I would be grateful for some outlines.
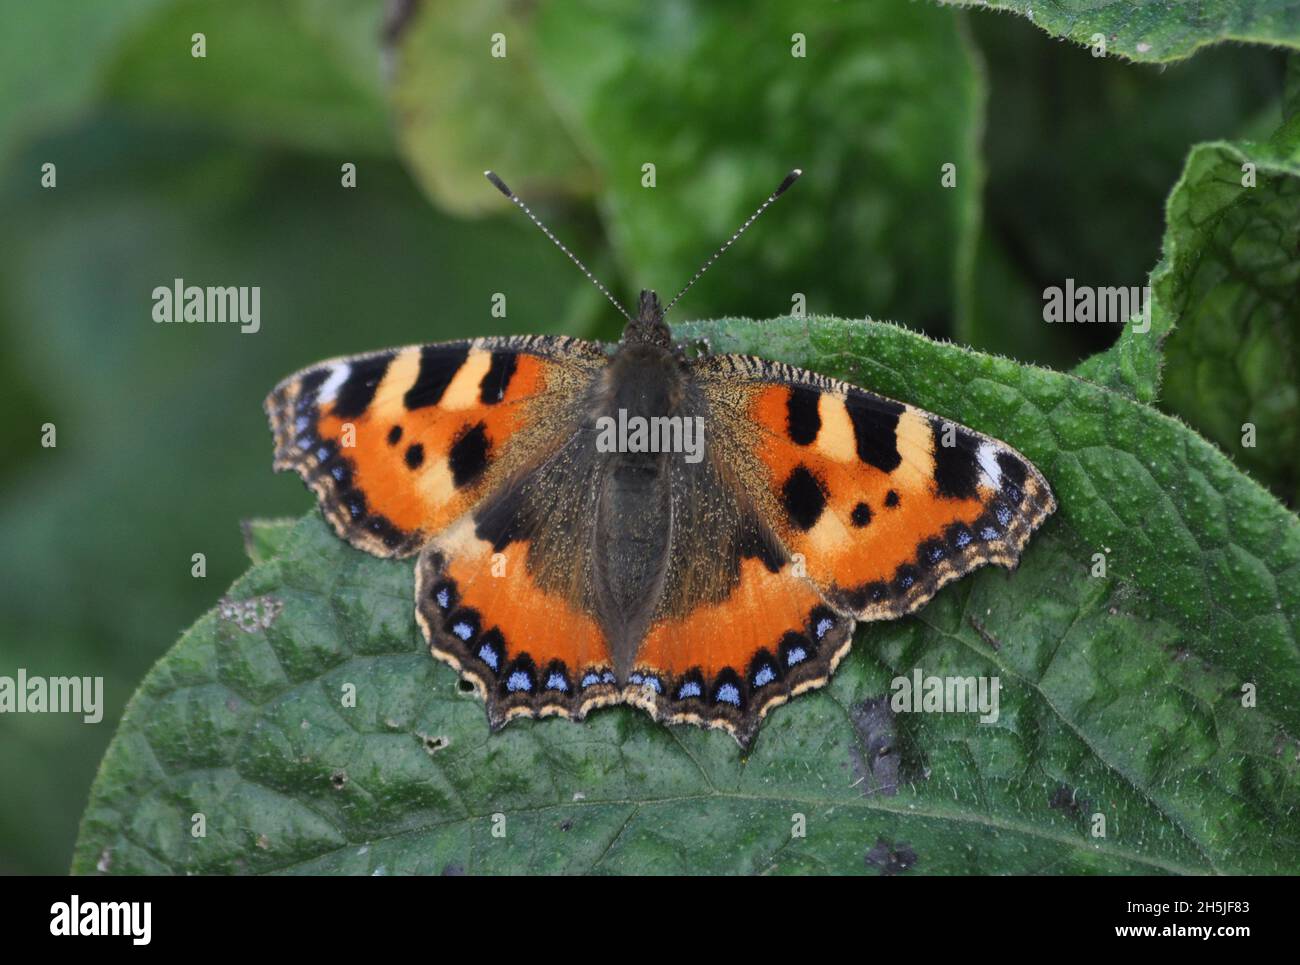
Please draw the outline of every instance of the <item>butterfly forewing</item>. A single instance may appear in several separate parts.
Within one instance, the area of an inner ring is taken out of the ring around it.
[[[598,345],[573,339],[535,336],[442,343],[353,356],[319,363],[282,381],[264,402],[276,444],[275,469],[296,471],[319,498],[323,512],[339,534],[357,547],[380,556],[406,556],[418,551],[429,539],[473,506],[495,483],[558,442],[556,412],[573,406],[605,358]]]
[[[800,558],[807,576],[835,609],[865,620],[896,618],[921,606],[943,585],[988,562],[1013,567],[1031,533],[1056,508],[1052,493],[1038,470],[1022,455],[1004,443],[920,409],[805,370],[748,356],[710,356],[696,361],[695,370],[718,425],[715,437],[732,450],[729,459],[745,459],[745,470],[737,475],[787,550]]]

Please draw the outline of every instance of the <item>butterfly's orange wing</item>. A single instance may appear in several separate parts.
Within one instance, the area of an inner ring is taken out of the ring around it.
[[[570,338],[527,336],[430,344],[321,362],[283,380],[264,401],[275,441],[275,469],[296,471],[319,498],[322,510],[339,535],[357,547],[380,556],[410,556],[480,499],[498,480],[518,470],[542,450],[559,444],[557,412],[570,409],[606,358],[598,345]]]
[[[585,606],[580,586],[557,584],[552,568],[536,573],[527,564],[526,515],[507,499],[504,520],[486,540],[479,537],[484,519],[502,519],[502,508],[491,509],[529,478],[551,479],[542,468],[583,432],[582,398],[607,359],[599,345],[569,338],[526,335],[419,346],[322,362],[282,381],[265,403],[276,443],[275,468],[295,470],[318,497],[323,513],[341,537],[378,556],[406,556],[424,548],[417,569],[417,617],[435,656],[459,670],[486,697],[490,721],[496,726],[521,713],[583,715],[589,707],[614,700],[605,637]],[[527,537],[555,543],[555,527]],[[572,555],[562,548],[549,557],[567,565]],[[570,507],[574,497],[546,489]]]
[[[1048,482],[1024,456],[1005,443],[925,411],[804,370],[752,357],[715,355],[697,362],[698,377],[715,415],[715,445],[749,454],[741,478],[782,544],[801,561],[804,572],[832,606],[861,620],[892,619],[916,610],[947,583],[988,562],[1013,567],[1030,535],[1056,507]]]
[[[596,507],[602,465],[596,454],[589,423],[575,413],[563,432],[564,441],[523,472],[514,475],[487,494],[481,503],[429,543],[417,562],[416,614],[437,655],[460,670],[486,700],[490,724],[498,728],[517,716],[561,715],[581,720],[591,708],[621,701],[608,634],[599,618],[593,581]]]
[[[718,581],[679,579],[687,591],[667,593],[638,653],[638,678],[648,682],[640,695],[630,689],[626,697],[664,720],[684,720],[725,728],[747,746],[768,710],[809,689],[824,685],[849,647],[854,621],[895,618],[918,609],[946,583],[987,562],[1013,566],[1030,534],[1054,509],[1053,497],[1041,474],[1012,447],[928,413],[795,367],[743,356],[706,356],[691,363],[693,382],[705,403],[709,469],[686,474],[712,473],[726,498],[674,537],[671,566],[718,569],[717,558],[730,561],[735,574],[722,591],[699,592]],[[674,500],[674,517],[687,514],[699,499]],[[689,533],[706,530],[709,547],[692,545]]]
[[[727,730],[745,748],[751,743],[766,712],[801,693],[824,684],[850,646],[854,620],[829,608],[815,587],[798,575],[791,561],[761,555],[740,560],[735,585],[723,599],[700,602],[681,614],[662,613],[651,625],[637,655],[637,665],[624,699],[666,722],[688,722]]]

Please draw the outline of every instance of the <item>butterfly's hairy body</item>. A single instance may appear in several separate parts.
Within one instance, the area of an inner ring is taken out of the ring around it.
[[[637,648],[662,593],[673,533],[673,501],[669,460],[683,458],[681,453],[618,451],[600,454],[592,562],[597,612],[609,637],[615,675],[624,683],[634,662]],[[670,418],[683,416],[686,379],[678,355],[662,346],[633,343],[622,345],[598,381],[590,411],[593,422],[603,417],[615,420]]]

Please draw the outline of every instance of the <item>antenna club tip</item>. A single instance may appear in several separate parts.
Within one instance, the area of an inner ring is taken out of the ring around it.
[[[788,173],[773,195],[774,198],[779,196],[787,190],[803,173],[802,169],[795,168]]]
[[[484,170],[484,175],[500,192],[508,198],[513,198],[513,192],[496,173],[490,170]]]

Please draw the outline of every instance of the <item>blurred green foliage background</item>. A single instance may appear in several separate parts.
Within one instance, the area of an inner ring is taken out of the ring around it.
[[[1217,46],[1173,65],[1133,65],[1052,39],[1024,19],[908,2],[542,3],[327,0],[137,0],[33,4],[4,0],[0,46],[0,380],[9,416],[0,423],[0,673],[103,675],[105,719],[93,727],[70,715],[7,715],[0,719],[0,872],[64,872],[89,784],[124,704],[146,669],[247,565],[238,523],[248,517],[300,514],[311,502],[296,479],[273,476],[261,398],[281,376],[323,357],[399,344],[498,333],[557,331],[613,339],[621,320],[551,246],[480,177],[496,168],[626,302],[641,285],[674,292],[792,166],[806,177],[682,303],[679,318],[785,315],[799,291],[813,313],[886,319],[1023,360],[1065,368],[1114,341],[1116,327],[1044,325],[1041,292],[1071,276],[1084,285],[1141,285],[1160,255],[1165,199],[1194,143],[1265,134],[1279,125],[1284,56],[1259,47]],[[262,331],[245,336],[234,326],[154,325],[150,292],[180,276],[189,284],[261,286]],[[508,295],[508,318],[490,317],[492,293]],[[505,33],[508,57],[490,57],[490,35]],[[57,188],[41,188],[41,165],[57,165]],[[191,554],[206,554],[207,578],[191,577]],[[340,167],[357,164],[357,188],[342,188]],[[57,448],[39,446],[45,422],[57,426]],[[205,33],[207,57],[191,57],[191,35]],[[943,164],[956,164],[957,186],[940,186]],[[656,188],[641,187],[644,163],[656,164]],[[791,57],[793,34],[806,36],[807,57]]]

